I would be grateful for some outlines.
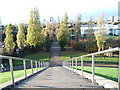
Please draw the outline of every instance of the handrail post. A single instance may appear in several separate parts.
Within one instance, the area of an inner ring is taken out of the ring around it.
[[[118,72],[119,70],[118,75],[118,90],[120,90],[120,49],[119,51],[119,67]]]
[[[71,67],[70,67],[72,71],[72,58],[71,60]]]
[[[37,65],[37,61],[35,61],[36,67],[36,71],[38,71]]]
[[[73,57],[72,59],[72,71],[73,69]]]
[[[42,60],[41,62],[41,71],[42,69]]]
[[[14,78],[13,67],[12,59],[9,59],[10,69],[11,74],[11,78],[13,86],[15,86]]]
[[[77,57],[76,59],[76,73],[77,71]]]
[[[39,67],[39,72],[40,70],[40,61],[38,61]]]
[[[82,76],[83,78],[83,68],[84,70],[83,65],[83,57],[81,57],[81,66]]]
[[[68,59],[67,62],[67,66],[66,64],[67,68],[69,66],[68,63]]]
[[[44,62],[42,62],[42,65],[44,69]]]
[[[33,68],[33,61],[31,59],[31,63],[32,75],[34,73]]]
[[[92,53],[92,83],[96,82],[95,81],[94,68],[95,68],[94,63],[94,55]]]
[[[69,63],[69,70],[71,70],[71,61],[69,61],[70,65]],[[71,60],[71,59],[70,58],[70,60]]]
[[[45,69],[46,67],[46,61],[45,63]]]
[[[68,69],[69,67],[69,59],[68,61]]]
[[[23,60],[24,72],[25,80],[27,77],[26,66],[26,62],[27,61]]]

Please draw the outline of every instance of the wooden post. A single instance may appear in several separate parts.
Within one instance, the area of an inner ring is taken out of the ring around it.
[[[24,59],[23,62],[24,72],[25,80],[27,77],[26,66],[26,61]]]
[[[84,70],[83,65],[83,57],[81,57],[81,66],[82,76],[83,78],[83,68]]]
[[[33,61],[31,59],[31,63],[32,75],[34,73],[33,68]]]
[[[94,70],[95,67],[94,64],[94,55],[92,55],[92,83],[96,82],[95,81]]]
[[[12,59],[9,59],[10,68],[11,78],[13,86],[15,86],[14,79],[13,66]]]

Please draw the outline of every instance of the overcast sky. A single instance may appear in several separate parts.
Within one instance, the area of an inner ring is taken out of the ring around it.
[[[105,19],[106,19],[110,16],[117,16],[118,12],[118,1],[120,0],[1,0],[0,3],[0,16],[2,23],[3,24],[7,24],[11,23],[14,24],[16,23],[17,25],[20,21],[25,22],[29,21],[28,20],[30,9],[34,7],[37,7],[39,11],[40,15],[41,22],[44,19],[49,20],[49,17],[53,16],[56,20],[59,15],[60,17],[61,18],[64,14],[64,12],[67,12],[69,17],[69,20],[74,20],[77,14],[80,13],[82,14],[82,21],[84,21],[88,20],[88,18],[92,16],[94,20],[98,17],[101,12],[104,12]]]

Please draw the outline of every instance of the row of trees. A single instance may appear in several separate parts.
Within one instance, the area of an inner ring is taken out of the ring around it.
[[[20,51],[24,50],[25,46],[26,46],[30,48],[37,48],[35,47],[39,48],[43,46],[43,43],[46,48],[46,51],[50,51],[51,42],[52,38],[50,36],[50,28],[46,27],[45,29],[45,31],[42,27],[40,22],[39,13],[37,9],[35,8],[31,10],[29,18],[27,31],[27,35],[25,37],[25,32],[21,23],[18,25],[18,29],[16,37],[17,37],[17,39],[15,43],[13,40],[13,36],[11,27],[10,23],[9,25],[7,25],[5,33],[6,36],[4,42],[4,51],[9,54],[12,54],[13,53],[16,46],[17,46],[17,49],[18,47]],[[44,31],[44,33],[41,32]]]
[[[44,47],[45,45],[47,51],[50,51],[51,43],[51,42],[53,35],[54,30],[52,29],[56,29],[57,31],[57,39],[61,48],[61,50],[65,50],[65,46],[67,42],[68,43],[70,39],[68,25],[68,16],[66,12],[61,20],[60,25],[56,25],[56,27],[52,27],[50,23],[48,22],[46,23],[45,28],[42,28],[42,26],[40,22],[40,19],[38,10],[35,8],[31,10],[29,18],[27,31],[27,35],[25,35],[23,27],[21,23],[18,26],[17,38],[16,42],[13,42],[13,36],[11,32],[12,32],[11,25],[9,25],[7,26],[5,34],[6,34],[6,37],[4,41],[4,48],[7,52],[7,53],[11,54],[16,46],[21,50],[23,50],[25,47],[26,46],[30,48],[39,48],[43,46],[44,43]],[[91,48],[94,48],[94,42],[96,43],[98,50],[99,51],[104,49],[104,42],[105,42],[107,38],[106,37],[106,31],[104,27],[105,23],[103,14],[98,17],[97,24],[98,30],[93,33],[93,26],[94,22],[91,17],[90,19],[87,23],[88,27],[87,34],[87,41],[86,46],[88,51],[91,51]],[[81,37],[81,24],[82,26],[81,16],[79,13],[76,18],[75,25],[73,29],[75,30],[75,35],[76,37],[74,46],[78,48],[82,48],[81,42],[82,44]],[[84,44],[83,46],[85,46]]]
[[[104,16],[102,13],[98,18],[97,23],[98,30],[93,33],[93,29],[94,21],[92,20],[92,16],[87,23],[88,27],[87,34],[86,38],[87,36],[87,42],[86,44],[87,50],[91,52],[92,51],[91,48],[94,48],[95,45],[93,45],[95,41],[98,49],[98,51],[105,49],[104,48],[104,44],[107,38],[106,37],[107,33],[105,29],[105,25]],[[69,39],[70,35],[69,37],[68,22],[68,18],[67,13],[65,13],[63,18],[61,20],[60,25],[58,31],[57,38],[61,48],[61,50],[65,50],[65,48],[64,48],[67,42],[69,42]],[[82,40],[81,33],[81,27],[82,23],[81,19],[81,15],[79,15],[81,14],[77,15],[75,23],[75,27],[73,28],[75,32],[75,38],[76,36],[75,41],[73,44],[74,44],[76,48],[79,48],[83,46],[80,46],[81,41],[82,43],[81,38]]]

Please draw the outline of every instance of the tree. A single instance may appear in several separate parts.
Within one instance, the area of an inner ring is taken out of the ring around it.
[[[94,48],[93,44],[94,40],[93,27],[94,21],[93,23],[92,17],[91,17],[88,22],[87,25],[88,25],[87,36],[87,41],[88,39],[87,46],[87,50],[90,52],[94,51],[93,50],[93,46]]]
[[[65,50],[65,48],[64,48],[67,42],[68,38],[68,25],[67,27],[68,23],[68,18],[67,13],[65,13],[63,18],[62,19],[60,23],[60,27],[57,34],[57,39],[61,48],[61,50]]]
[[[25,36],[23,27],[21,23],[18,25],[17,40],[17,44],[18,48],[22,50],[24,48],[25,40]]]
[[[14,50],[15,46],[15,43],[13,41],[13,36],[12,31],[10,23],[9,25],[7,25],[5,33],[6,35],[6,37],[4,41],[5,50],[6,50],[8,54],[12,54]]]
[[[81,39],[81,29],[80,31],[81,25],[81,15],[79,13],[76,18],[75,26],[76,38],[76,44],[80,43],[79,42],[80,37]]]
[[[104,43],[106,39],[106,31],[104,27],[105,27],[104,15],[102,13],[98,18],[97,25],[98,29],[99,30],[95,32],[95,35],[97,42],[98,51],[100,51],[104,49]]]
[[[46,34],[45,37],[45,41],[44,44],[45,42],[46,51],[50,51],[51,44],[51,40],[48,32],[44,33]]]
[[[39,14],[38,9],[35,8],[31,10],[28,24],[27,35],[27,43],[32,47],[41,46],[41,45],[43,42],[41,36],[41,32],[42,30],[40,22]]]

